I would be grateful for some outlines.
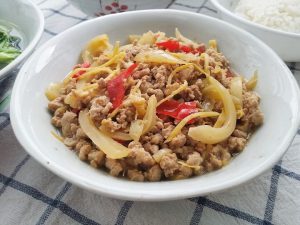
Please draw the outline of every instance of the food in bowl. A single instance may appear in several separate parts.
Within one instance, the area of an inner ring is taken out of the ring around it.
[[[45,94],[49,100],[48,108],[52,114],[51,122],[62,134],[52,133],[67,146],[76,152],[81,160],[89,162],[94,168],[103,167],[113,176],[123,176],[135,181],[153,181],[181,179],[203,174],[223,167],[237,154],[242,152],[251,135],[257,127],[263,123],[263,114],[259,107],[260,97],[253,91],[257,81],[257,73],[248,81],[231,69],[229,62],[222,53],[218,51],[216,40],[210,40],[208,48],[202,43],[197,43],[185,37],[176,29],[176,38],[168,37],[162,32],[148,32],[141,35],[129,35],[129,44],[121,46],[119,41],[112,47],[106,34],[92,38],[82,52],[82,63],[75,66],[62,82],[50,84]]]
[[[300,33],[300,0],[240,0],[237,5],[235,9],[235,13],[240,16],[253,22],[283,31],[296,33]]]
[[[17,36],[11,35],[12,31],[15,32],[15,30],[13,26],[3,25],[1,24],[7,24],[9,23],[1,22],[0,20],[0,70],[7,65],[12,61],[18,56],[21,54],[21,49],[19,45],[21,40],[21,38]]]

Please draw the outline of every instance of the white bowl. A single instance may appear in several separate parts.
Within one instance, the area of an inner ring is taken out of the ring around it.
[[[15,25],[17,31],[20,33],[21,37],[22,53],[14,60],[2,69],[0,71],[0,81],[6,76],[13,70],[33,51],[39,40],[42,34],[44,27],[44,19],[43,15],[41,11],[35,4],[30,1],[26,0],[9,0],[11,1],[4,0],[0,0],[0,20],[4,20],[9,22]]]
[[[154,0],[120,0],[116,2],[115,0],[68,0],[69,2],[86,14],[90,16],[100,16],[122,12],[129,11],[137,10],[154,9],[161,9],[165,8],[174,1],[170,0],[158,0],[160,1]]]
[[[234,13],[234,10],[239,0],[211,0],[212,4],[216,7],[221,18],[222,19],[246,30],[258,37],[262,40],[274,50],[278,53],[278,54],[284,61],[291,62],[300,62],[300,34],[286,32],[267,27],[250,21],[239,16]]]
[[[81,187],[103,195],[123,199],[151,201],[178,199],[201,195],[223,190],[243,183],[262,173],[276,163],[284,154],[296,133],[300,121],[299,106],[299,92],[297,84],[289,69],[275,53],[261,41],[247,32],[219,20],[202,15],[188,12],[172,10],[150,10],[117,14],[101,17],[82,23],[60,34],[49,41],[33,54],[20,71],[14,86],[11,101],[11,119],[14,132],[26,151],[44,166],[59,176]],[[164,31],[169,35],[173,35],[176,26],[188,37],[206,42],[213,37],[217,39],[221,49],[232,63],[234,69],[249,78],[255,69],[259,70],[259,80],[257,91],[261,96],[261,107],[265,117],[265,124],[255,132],[244,151],[230,162],[226,167],[214,172],[184,180],[147,183],[135,182],[113,177],[102,170],[96,170],[86,163],[79,160],[77,156],[49,133],[54,129],[50,122],[51,116],[47,110],[47,101],[44,92],[49,83],[61,81],[64,77],[77,62],[79,54],[90,38],[106,32],[110,37],[112,42],[119,40],[125,43],[129,34],[140,34],[149,30],[158,31]]]

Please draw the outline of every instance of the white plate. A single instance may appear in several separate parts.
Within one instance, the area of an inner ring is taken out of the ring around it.
[[[18,76],[14,86],[11,103],[11,120],[16,136],[26,150],[31,155],[44,166],[59,176],[81,187],[103,195],[123,199],[151,201],[178,199],[202,195],[227,189],[250,180],[275,164],[285,152],[290,144],[297,130],[299,123],[299,90],[293,75],[279,57],[268,47],[252,35],[240,29],[219,20],[202,15],[188,12],[172,10],[149,10],[117,14],[94,19],[75,26],[50,40],[37,51],[32,56],[23,67]],[[97,170],[79,160],[75,154],[50,134],[54,128],[50,122],[51,116],[47,110],[47,100],[43,93],[50,82],[61,81],[77,61],[80,53],[87,41],[98,34],[107,33],[113,42],[120,39],[124,44],[129,34],[140,34],[149,30],[158,31],[164,31],[173,36],[175,27],[179,28],[183,34],[193,39],[206,42],[213,37],[217,39],[221,50],[230,60],[234,69],[249,78],[257,68],[259,72],[259,81],[257,90],[261,97],[261,107],[265,117],[265,124],[255,132],[244,151],[222,169],[205,175],[183,180],[148,183],[140,183],[112,177],[102,170]]]

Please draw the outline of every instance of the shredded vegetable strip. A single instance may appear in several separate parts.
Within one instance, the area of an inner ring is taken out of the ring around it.
[[[64,138],[53,131],[49,132],[58,140],[63,143],[64,142]]]
[[[215,117],[219,115],[219,113],[215,112],[197,112],[199,113],[194,113],[186,117],[182,120],[181,121],[174,129],[170,134],[165,142],[169,142],[170,141],[180,133],[182,128],[191,120],[198,117],[204,118],[207,117]]]
[[[195,69],[197,70],[202,74],[207,75],[205,76],[210,76],[210,74],[205,71],[197,65],[195,64],[193,64]]]
[[[126,55],[125,52],[121,52],[111,58],[110,60],[101,65],[97,67],[82,68],[78,68],[74,70],[70,73],[68,74],[67,78],[70,77],[71,77],[75,74],[80,71],[84,71],[85,73],[83,74],[84,76],[87,71],[91,71],[97,69],[110,66],[110,65],[115,63],[121,60],[123,60],[123,59],[125,56]]]
[[[101,68],[97,67],[95,67],[97,68],[93,68],[87,72],[86,71],[83,75],[79,76],[78,80],[83,80],[87,82],[89,82],[93,79],[95,75],[100,75],[98,74],[104,73],[111,74],[113,71],[108,67],[102,67],[104,68],[100,67]]]
[[[188,85],[187,81],[184,81],[184,85],[183,83],[178,89],[174,91],[169,95],[160,101],[158,102],[157,106],[158,106],[164,102],[171,99],[172,98],[177,94],[184,90],[188,87]]]
[[[79,116],[79,122],[80,126],[85,134],[89,137],[96,146],[105,153],[108,158],[117,159],[123,158],[127,156],[129,154],[130,150],[126,147],[114,140],[110,137],[105,134],[95,127],[95,126],[90,118],[87,110],[83,110],[85,111],[80,111]]]
[[[172,72],[169,76],[168,78],[167,85],[170,85],[172,83],[172,79],[175,74],[180,71],[184,69],[189,68],[194,65],[190,63],[187,64],[183,65],[178,67],[174,70]]]

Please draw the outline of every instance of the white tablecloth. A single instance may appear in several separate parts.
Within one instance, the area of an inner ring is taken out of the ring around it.
[[[225,192],[196,198],[177,201],[150,203],[115,200],[91,193],[61,179],[44,168],[31,158],[19,144],[14,136],[9,119],[7,111],[0,114],[0,225],[31,224],[154,224],[178,225],[185,224],[197,224],[210,225],[227,224],[231,225],[238,224],[267,224],[290,225],[300,224],[300,135],[297,135],[293,143],[281,161],[269,171],[246,184]],[[63,0],[35,0],[44,13],[46,21],[45,31],[40,43],[45,41],[68,28],[88,19],[85,15]],[[216,12],[207,0],[178,0],[171,3],[170,8],[191,11],[216,16]],[[300,63],[287,64],[300,82]]]

